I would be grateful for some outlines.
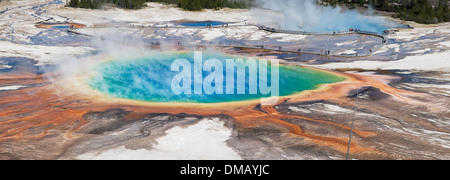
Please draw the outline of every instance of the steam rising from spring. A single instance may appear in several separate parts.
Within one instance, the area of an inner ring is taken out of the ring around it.
[[[256,18],[259,23],[270,26],[274,26],[288,30],[300,30],[318,32],[322,32],[345,31],[350,29],[350,28],[381,33],[387,29],[402,26],[398,24],[390,21],[383,17],[372,15],[371,10],[364,14],[362,14],[356,10],[349,10],[339,7],[323,6],[319,5],[313,0],[285,0],[281,1],[265,0],[258,0],[256,1],[262,9],[257,8],[253,9]],[[269,12],[266,9],[278,12],[279,13]]]

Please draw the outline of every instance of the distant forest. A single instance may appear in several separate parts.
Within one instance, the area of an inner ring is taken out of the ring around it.
[[[249,8],[251,3],[247,3],[243,1],[223,0],[147,0],[150,2],[159,2],[169,4],[175,4],[180,8],[185,9],[183,10],[198,11],[204,9],[216,9],[216,10],[220,9],[225,8],[225,7],[238,9],[238,8],[242,9]]]
[[[330,5],[334,6],[339,5],[346,5],[351,8],[358,6],[368,6],[373,7],[378,10],[384,11],[395,12],[394,18],[398,18],[409,21],[414,21],[420,23],[429,24],[433,24],[443,22],[450,22],[450,12],[448,4],[449,0],[322,0],[322,2],[326,2]]]
[[[70,0],[67,4],[67,6],[72,7],[80,8],[93,9],[97,9],[101,8],[103,4],[113,4],[119,7],[129,9],[139,9],[145,6],[145,4],[146,0]]]
[[[145,2],[159,2],[167,4],[175,4],[176,6],[185,10],[194,11],[198,11],[204,9],[220,9],[225,7],[234,8],[249,8],[250,4],[242,1],[224,0],[70,0],[67,4],[67,6],[72,7],[93,9],[97,9],[101,8],[103,4],[112,4],[122,8],[131,9],[139,9],[145,6]]]

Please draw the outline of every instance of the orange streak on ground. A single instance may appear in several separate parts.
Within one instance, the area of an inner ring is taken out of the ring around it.
[[[263,109],[266,111],[272,116],[274,116],[278,118],[295,119],[301,119],[313,122],[316,122],[330,125],[339,127],[346,130],[350,131],[351,129],[351,127],[350,127],[336,123],[329,121],[321,120],[317,120],[301,116],[293,115],[287,115],[281,114],[274,109],[274,108],[270,106],[267,106]],[[352,131],[362,137],[367,137],[376,135],[376,132],[367,132],[356,130]]]
[[[311,134],[302,130],[300,126],[295,124],[290,123],[282,120],[284,118],[288,118],[301,119],[309,121],[318,122],[334,125],[350,131],[350,128],[348,127],[331,122],[319,120],[315,120],[299,116],[284,115],[280,114],[274,109],[270,106],[263,108],[268,114],[264,113],[255,111],[250,111],[253,112],[242,116],[233,116],[238,123],[243,126],[247,128],[253,128],[257,127],[261,125],[269,125],[273,124],[280,125],[286,129],[289,133],[295,136],[303,137],[310,141],[323,146],[331,147],[343,153],[347,151],[348,142],[348,138],[336,137],[320,136]],[[369,152],[378,153],[375,149],[359,146],[354,141],[351,145],[351,153],[358,153]],[[355,133],[362,137],[374,136],[377,133],[373,132],[365,132],[356,130]]]
[[[223,114],[233,117],[236,124],[245,128],[254,128],[264,125],[277,125],[285,129],[287,133],[296,137],[300,137],[322,146],[331,147],[343,153],[347,150],[348,139],[340,137],[322,136],[315,135],[311,132],[306,132],[298,125],[287,122],[282,119],[296,119],[313,122],[329,126],[335,126],[350,132],[350,127],[330,121],[279,113],[273,106],[262,106],[260,111],[254,108],[260,103],[256,101],[216,104],[195,104],[151,103],[107,98],[87,87],[80,87],[76,89],[66,89],[74,80],[60,80],[56,82],[49,82],[41,76],[27,75],[10,75],[0,77],[0,86],[21,83],[31,84],[48,83],[37,87],[29,87],[13,91],[0,92],[0,105],[1,109],[0,116],[0,141],[38,139],[47,136],[54,129],[62,129],[66,138],[70,138],[77,129],[89,124],[83,117],[86,113],[94,111],[99,112],[118,108],[132,112],[124,119],[138,119],[147,114],[158,113],[178,114],[182,113],[206,116],[211,116]],[[343,82],[327,85],[319,89],[281,98],[280,102],[293,103],[319,100],[336,99],[347,96],[350,91],[356,89],[367,86],[372,86],[401,99],[408,99],[402,94],[415,94],[393,88],[380,81],[383,76],[371,76],[331,72],[348,78]],[[350,146],[353,153],[373,152],[378,153],[374,149],[360,146],[354,141]],[[376,136],[376,132],[353,130],[361,138]],[[55,93],[62,90],[68,94]]]
[[[54,24],[37,24],[36,27],[39,28],[49,29],[56,26],[73,26],[73,28],[83,28],[87,26],[83,24],[71,23],[56,23]]]

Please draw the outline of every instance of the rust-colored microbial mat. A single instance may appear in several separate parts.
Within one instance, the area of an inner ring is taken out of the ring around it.
[[[397,89],[387,84],[399,78],[389,75],[330,72],[348,79],[342,82],[325,85],[319,89],[281,98],[278,104],[273,106],[262,106],[256,101],[211,104],[165,103],[153,103],[111,98],[85,86],[78,86],[82,78],[75,77],[67,78],[57,78],[58,71],[41,74],[21,69],[20,71],[3,72],[0,77],[0,87],[15,85],[23,86],[15,90],[0,91],[0,159],[51,159],[69,157],[75,157],[75,152],[85,152],[71,148],[94,137],[100,136],[102,132],[114,131],[120,125],[147,121],[152,117],[165,114],[181,121],[185,118],[219,117],[228,122],[234,133],[233,137],[228,141],[228,145],[239,151],[244,159],[283,159],[269,154],[274,152],[291,153],[293,159],[344,159],[347,150],[349,133],[354,107],[357,106],[356,125],[353,132],[354,138],[350,146],[350,154],[353,159],[411,159],[425,157],[420,155],[413,155],[405,149],[412,148],[427,150],[433,149],[434,145],[415,137],[414,134],[397,130],[411,127],[407,123],[441,132],[448,132],[448,130],[420,118],[411,116],[409,112],[430,110],[448,117],[448,112],[442,112],[440,106],[445,106],[445,103],[423,103],[430,97],[425,94]],[[102,121],[110,121],[115,121],[96,131],[88,130]],[[397,150],[383,144],[396,144]],[[154,132],[159,132],[156,127],[152,127]]]

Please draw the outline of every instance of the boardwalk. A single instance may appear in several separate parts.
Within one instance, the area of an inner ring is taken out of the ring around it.
[[[262,30],[274,33],[292,34],[299,35],[320,36],[330,36],[351,35],[363,35],[376,37],[381,39],[381,45],[376,49],[379,49],[384,45],[387,43],[387,39],[382,35],[381,35],[376,32],[366,31],[360,30],[338,31],[330,32],[326,33],[318,32],[298,31],[290,30],[285,30],[264,26],[266,25],[254,25],[257,26],[259,30]],[[295,51],[283,50],[279,49],[269,49],[275,51],[286,52],[304,54],[310,54],[322,56],[337,57],[347,57],[354,58],[367,57],[372,55],[376,50],[375,51],[371,49],[368,54],[362,55],[357,55],[359,54],[351,55],[334,55],[322,52],[321,53],[305,52]]]
[[[320,56],[334,57],[358,58],[371,56],[376,50],[382,47],[386,42],[385,37],[375,32],[358,30],[352,31],[337,31],[330,33],[313,32],[303,31],[284,30],[280,29],[273,28],[262,25],[251,24],[239,25],[236,24],[232,25],[204,26],[191,27],[187,26],[173,26],[159,25],[161,26],[139,25],[132,24],[128,27],[137,28],[142,28],[165,29],[199,29],[220,28],[243,27],[256,27],[261,30],[273,33],[293,34],[298,35],[321,36],[330,36],[353,35],[365,35],[370,36],[377,37],[382,39],[380,45],[374,50],[371,49],[367,54],[350,54],[352,55],[345,54],[341,54],[339,55],[335,54],[331,54],[324,52],[306,52],[299,50],[290,50],[279,48],[270,48],[263,46],[258,46],[252,45],[253,46],[230,45],[217,44],[214,46],[221,47],[232,47],[239,48],[260,49],[270,51],[276,51],[285,53],[289,53],[308,54]],[[77,32],[75,29],[68,29],[67,32],[85,36],[93,37],[93,36]],[[198,46],[203,46],[205,45],[198,44]],[[96,28],[102,28],[97,26]]]
[[[326,33],[318,32],[301,31],[287,30],[283,30],[269,27],[262,25],[255,25],[261,30],[262,30],[275,33],[294,34],[301,35],[308,35],[325,36],[329,36],[346,35],[357,34],[373,36],[379,37],[383,39],[384,41],[385,37],[381,35],[376,32],[367,31],[359,30],[345,31],[325,32]]]

